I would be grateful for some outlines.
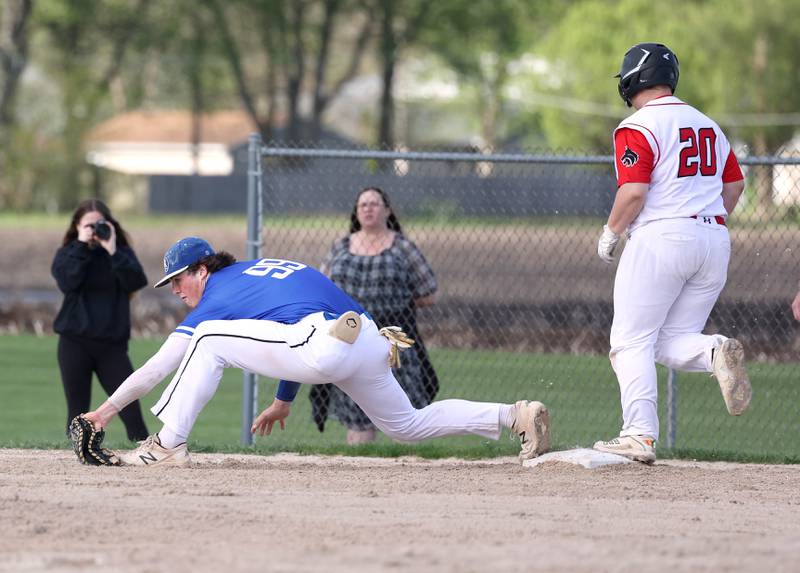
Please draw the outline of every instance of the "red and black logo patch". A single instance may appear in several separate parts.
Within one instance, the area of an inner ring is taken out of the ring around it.
[[[625,150],[623,154],[620,159],[622,165],[629,168],[633,166],[637,163],[639,158],[638,154],[626,146]]]

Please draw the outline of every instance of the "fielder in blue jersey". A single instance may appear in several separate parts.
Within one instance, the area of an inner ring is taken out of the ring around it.
[[[391,372],[390,360],[401,349],[413,344],[396,327],[379,329],[362,307],[316,269],[295,261],[268,259],[238,262],[228,252],[217,252],[202,238],[186,237],[173,245],[164,256],[165,275],[154,287],[167,285],[192,310],[170,335],[157,353],[132,375],[96,410],[82,416],[103,429],[124,406],[147,393],[170,373],[176,373],[151,411],[164,423],[160,431],[140,444],[137,449],[118,454],[123,465],[188,465],[191,460],[185,443],[199,414],[216,391],[225,367],[235,367],[280,380],[274,401],[256,418],[251,431],[268,436],[277,421],[283,429],[300,384],[334,384],[351,397],[366,413],[378,429],[397,441],[412,442],[440,436],[474,434],[498,440],[503,427],[508,427],[521,438],[520,460],[536,457],[549,449],[549,413],[541,402],[523,400],[513,404],[483,403],[452,399],[435,402],[422,409],[415,409]]]

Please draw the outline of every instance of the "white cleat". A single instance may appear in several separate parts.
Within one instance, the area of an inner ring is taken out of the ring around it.
[[[156,435],[151,435],[145,440],[134,450],[119,453],[119,458],[122,465],[129,466],[141,466],[172,465],[182,467],[192,464],[185,442],[173,448],[166,448],[161,445]]]
[[[514,421],[510,430],[520,438],[521,450],[518,456],[520,461],[534,458],[548,451],[550,447],[550,435],[549,412],[542,402],[521,400],[514,405]]]
[[[639,436],[621,436],[608,441],[599,441],[594,444],[593,449],[602,452],[616,454],[630,459],[648,464],[654,463],[656,459],[655,441],[652,437],[643,435]]]
[[[741,415],[749,406],[752,395],[752,389],[745,366],[743,345],[737,339],[727,339],[714,351],[713,375],[717,378],[726,407],[730,414],[736,416]]]

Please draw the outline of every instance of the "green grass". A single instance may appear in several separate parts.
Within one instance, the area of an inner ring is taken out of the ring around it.
[[[125,214],[121,218],[124,228],[158,228],[167,226],[181,226],[202,228],[209,227],[217,227],[246,228],[247,220],[245,214],[204,215],[200,214]],[[65,230],[69,222],[70,213],[48,213],[38,212],[20,213],[9,211],[1,211],[0,216],[0,229],[28,229],[32,228]]]
[[[505,352],[433,349],[431,354],[443,386],[437,399],[458,398],[487,401],[510,402],[523,398],[545,401],[552,413],[554,448],[590,447],[594,440],[616,435],[621,420],[617,382],[605,357],[546,355]],[[665,371],[660,370],[662,441],[658,456],[704,459],[719,459],[754,462],[800,463],[800,443],[792,438],[800,433],[797,381],[800,364],[750,364],[755,391],[751,410],[737,419],[727,415],[715,381],[704,374],[680,374],[678,389],[679,419],[676,446],[671,452],[663,447],[666,436]],[[448,457],[481,458],[515,454],[519,446],[506,436],[497,442],[476,437],[443,438],[416,445],[399,445],[382,436],[377,443],[352,448],[344,445],[344,429],[336,420],[329,420],[325,433],[319,434],[311,421],[306,387],[300,392],[285,431],[276,430],[271,437],[259,438],[253,447],[240,446],[242,374],[237,370],[227,370],[216,396],[201,415],[191,438],[192,451],[338,453],[376,456],[417,455],[425,457]],[[66,448],[67,444],[63,434],[65,407],[56,360],[56,337],[0,336],[0,371],[4,382],[0,386],[0,447]],[[133,340],[130,353],[134,364],[140,365],[160,346],[161,340]],[[122,426],[116,419],[108,430],[107,443],[112,447],[128,447]],[[263,408],[274,394],[275,381],[259,381],[259,408]],[[147,409],[159,398],[163,383],[142,400]],[[96,381],[93,390],[93,407],[106,398]],[[145,415],[151,431],[159,429],[160,423],[146,410]]]
[[[595,228],[603,223],[600,218],[555,216],[517,217],[510,216],[482,217],[463,216],[456,213],[443,213],[432,212],[403,218],[404,223],[419,229],[438,228],[452,229],[457,228],[479,229],[501,227],[534,226],[539,228],[588,227]],[[233,214],[215,215],[191,214],[125,214],[122,219],[125,229],[152,229],[165,227],[246,229],[247,219],[244,213],[240,215]],[[17,213],[0,211],[0,229],[35,229],[60,230],[65,229],[69,221],[69,213]],[[272,229],[341,228],[345,217],[342,213],[327,214],[264,216],[264,227]]]
[[[403,216],[403,225],[419,229],[473,229],[512,228],[522,226],[540,228],[599,228],[606,219],[599,217],[551,215],[517,217],[507,214],[480,217],[463,215],[453,210],[434,208],[422,208],[418,214]],[[246,230],[247,214],[152,214],[122,213],[121,218],[126,229],[153,229],[167,227],[196,228],[227,228],[233,230]],[[0,229],[26,229],[61,230],[67,228],[69,213],[58,213],[0,211]],[[264,227],[275,229],[341,228],[344,215],[340,212],[328,214],[282,214],[278,216],[264,214]],[[797,230],[799,218],[795,215],[780,215],[769,219],[746,212],[737,213],[732,221],[733,227],[770,232]]]

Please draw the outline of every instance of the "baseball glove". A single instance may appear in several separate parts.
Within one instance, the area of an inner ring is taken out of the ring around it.
[[[89,465],[120,465],[120,461],[114,452],[101,447],[102,442],[105,434],[104,430],[97,431],[91,421],[79,415],[74,418],[70,423],[69,430],[69,435],[73,445],[73,449],[79,460],[82,464]]]
[[[411,347],[415,343],[400,327],[394,326],[389,326],[380,329],[378,333],[388,339],[391,345],[390,347],[389,366],[393,368],[399,368],[401,364],[400,361],[399,352]]]

